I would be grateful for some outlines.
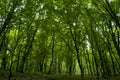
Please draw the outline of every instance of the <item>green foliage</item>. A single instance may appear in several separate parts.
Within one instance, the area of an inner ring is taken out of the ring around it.
[[[1,0],[0,3],[0,68],[5,70],[9,70],[9,77],[10,79],[13,71],[20,72],[34,73],[39,72],[37,73],[52,74],[68,74],[66,75],[61,75],[55,76],[51,75],[50,78],[57,78],[58,80],[62,77],[69,78],[69,80],[74,78],[74,76],[67,76],[70,75],[80,74],[82,79],[87,75],[91,76],[108,78],[111,76],[119,75],[120,71],[120,62],[119,64],[120,58],[120,13],[119,6],[120,0],[105,0],[101,1],[97,0]]]

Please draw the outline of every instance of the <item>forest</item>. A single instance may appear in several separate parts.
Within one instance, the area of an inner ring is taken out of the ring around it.
[[[120,80],[120,40],[120,0],[0,0],[0,80]]]

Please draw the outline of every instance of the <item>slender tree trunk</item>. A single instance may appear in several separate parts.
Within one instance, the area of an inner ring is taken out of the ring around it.
[[[12,75],[12,71],[13,59],[13,52],[11,56],[11,61],[9,71],[9,75],[8,80],[11,80]]]
[[[72,36],[73,40],[76,53],[78,64],[81,72],[79,73],[81,73],[81,77],[84,77],[84,69],[81,62],[79,54],[79,50],[77,42],[76,38],[77,40],[77,35],[75,30],[74,29],[74,34],[73,34],[71,25],[70,27],[70,32]],[[80,45],[80,44],[79,43],[79,45]]]
[[[30,53],[30,51],[32,47],[34,39],[35,36],[38,28],[37,26],[33,33],[31,37],[30,38],[28,37],[26,46],[25,49],[26,47],[25,52],[22,58],[21,64],[19,70],[19,72],[23,73],[24,71],[24,67],[26,60],[28,57]],[[31,25],[33,21],[31,21],[29,25]],[[28,33],[27,35],[29,36]]]
[[[58,72],[60,75],[61,71],[61,63],[59,59],[58,61]]]
[[[6,69],[7,61],[7,57],[6,52],[8,51],[4,50],[3,52],[5,53],[3,53],[2,62],[1,69],[5,69],[4,70]]]
[[[50,65],[50,67],[48,73],[49,75],[51,72],[54,60],[54,43],[55,37],[53,33],[52,40],[52,59]]]
[[[90,57],[88,51],[86,50],[87,55],[88,59],[89,67],[91,75],[93,75],[92,67],[91,66]]]
[[[43,72],[43,66],[44,62],[42,61],[40,61],[40,72]]]
[[[96,56],[96,55],[92,47],[92,54],[94,58],[96,70],[97,79],[99,79],[100,74],[99,71],[99,67],[100,67],[98,59]]]

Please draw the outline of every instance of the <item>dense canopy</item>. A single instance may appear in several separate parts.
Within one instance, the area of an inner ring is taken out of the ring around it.
[[[120,74],[120,39],[120,0],[0,0],[0,68],[4,70],[9,70],[11,77],[12,71],[20,72],[35,73],[35,72],[47,74],[68,74],[72,75],[79,74],[83,77],[87,75],[93,76],[106,78]]]

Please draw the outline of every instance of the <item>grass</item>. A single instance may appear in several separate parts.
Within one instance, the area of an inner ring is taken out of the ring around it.
[[[52,75],[42,74],[38,74],[28,73],[30,74],[26,73],[21,73],[13,72],[13,74],[11,80],[96,80],[96,78],[95,77],[91,77],[87,76],[83,78],[80,77],[80,75],[75,75],[69,76],[71,75],[66,75],[60,74],[62,75],[58,75],[50,74]],[[0,70],[0,80],[8,80],[8,78],[9,72],[4,70]],[[102,80],[120,80],[120,76],[115,76],[117,77],[112,77],[109,79],[99,79]]]

